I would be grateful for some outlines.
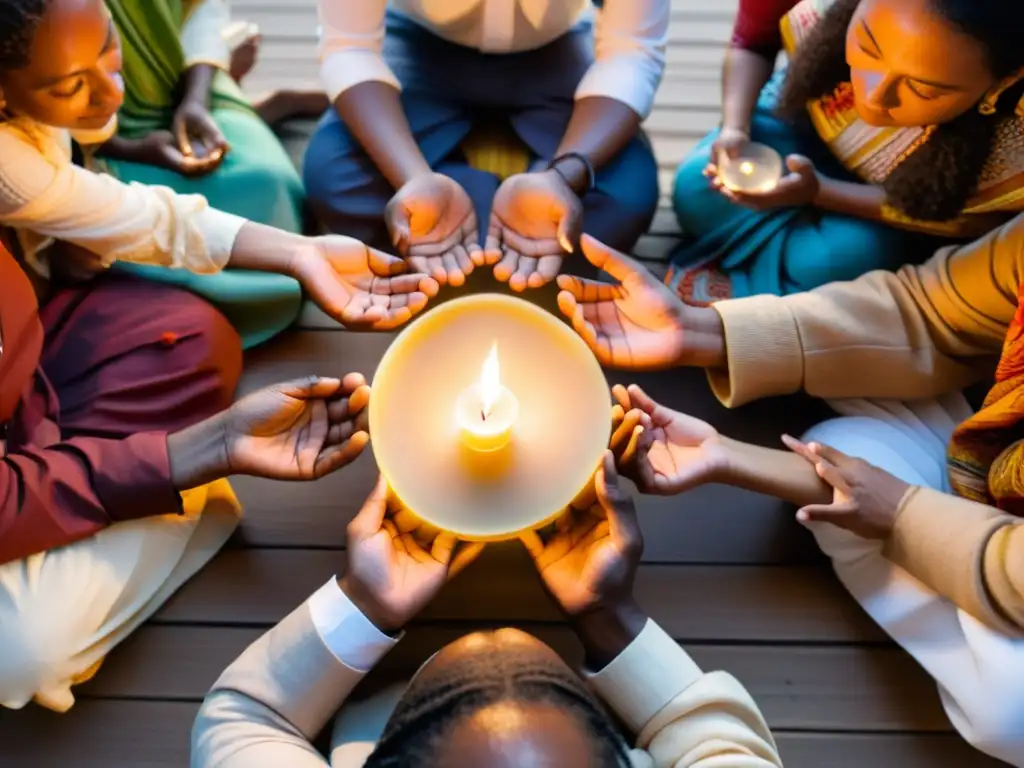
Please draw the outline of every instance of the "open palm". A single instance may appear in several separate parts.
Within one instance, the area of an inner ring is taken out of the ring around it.
[[[367,425],[370,390],[361,374],[350,374],[343,380],[315,377],[269,387],[239,400],[225,414],[225,442],[230,472],[284,480],[309,480],[321,477],[352,461],[364,448],[368,440]]]
[[[346,584],[348,593],[360,607],[368,610],[374,623],[380,628],[387,631],[399,628],[421,611],[437,594],[447,581],[454,577],[478,556],[484,547],[483,543],[460,544],[451,533],[441,532],[425,547],[410,533],[400,531],[391,516],[400,508],[381,475],[375,488],[359,513],[348,526]]]
[[[635,462],[624,468],[644,494],[674,495],[701,484],[714,481],[727,467],[727,454],[718,431],[705,422],[662,406],[649,397],[639,386],[631,385],[628,389],[616,384],[612,391],[623,410],[640,409],[643,430],[639,436]]]
[[[590,263],[607,272],[619,282],[615,285],[563,274],[558,277],[560,311],[571,320],[574,328],[587,343],[603,365],[638,370],[654,370],[676,366],[684,353],[684,330],[681,300],[644,267],[628,257],[611,249],[589,236],[584,236],[581,242],[583,252]]]
[[[428,275],[440,283],[461,286],[476,264],[483,264],[483,253],[478,240],[478,223],[473,204],[465,190],[455,181],[441,174],[433,173],[412,179],[399,190],[389,202],[385,211],[385,221],[396,247],[414,271]]]
[[[346,326],[382,330],[392,329],[405,323],[425,307],[429,298],[437,293],[439,285],[431,278],[422,274],[408,273],[406,263],[401,259],[366,246],[357,240],[340,236],[328,236],[315,239],[315,254],[298,265],[296,272],[305,290],[325,312]]]

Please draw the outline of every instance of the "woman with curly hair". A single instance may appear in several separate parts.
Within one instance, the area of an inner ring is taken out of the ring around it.
[[[670,283],[687,302],[699,303],[758,294],[787,294],[920,260],[942,242],[955,242],[981,235],[1024,207],[1024,80],[1024,51],[1018,37],[1024,22],[1024,4],[997,0],[743,0],[725,67],[722,129],[706,137],[679,169],[674,192],[675,208],[684,233],[691,238],[674,255]],[[720,152],[733,156],[751,140],[770,145],[782,154],[788,171],[774,191],[759,196],[726,190],[716,173]],[[781,47],[789,57],[789,66],[772,76],[772,64]]]

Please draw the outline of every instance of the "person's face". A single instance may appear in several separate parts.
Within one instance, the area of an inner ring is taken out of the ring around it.
[[[491,768],[591,768],[599,763],[586,728],[574,715],[551,705],[512,702],[505,700],[484,708],[455,724],[440,750],[438,768],[463,768],[468,765],[479,765]],[[461,638],[442,649],[420,669],[415,678],[418,684],[429,684],[432,677],[444,675],[449,666],[470,662],[476,657],[493,658],[495,654],[516,653],[519,658],[564,663],[551,648],[530,635],[515,629],[503,629],[491,632],[479,632]]]
[[[874,126],[922,126],[944,124],[973,108],[996,83],[987,63],[984,48],[972,38],[959,32],[931,9],[930,0],[862,0],[848,29],[846,44],[846,58],[851,69],[856,111],[863,121]]]
[[[28,117],[39,123],[60,128],[97,130],[107,125],[123,101],[123,85],[120,73],[122,64],[119,38],[102,0],[50,0],[46,13],[38,27],[32,46],[30,63],[24,68],[0,73],[0,91],[6,111],[11,115]]]

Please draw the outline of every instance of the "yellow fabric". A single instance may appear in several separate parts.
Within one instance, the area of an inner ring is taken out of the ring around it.
[[[524,173],[528,170],[531,159],[530,151],[511,129],[494,126],[476,128],[463,142],[461,147],[470,166],[479,170],[493,174],[503,181],[513,175]]]
[[[242,510],[227,480],[221,480],[182,494],[184,514],[139,519],[113,525],[89,539],[0,566],[0,706],[18,709],[34,699],[39,705],[62,713],[75,704],[71,687],[93,677],[108,652],[151,616],[177,589],[213,557],[236,528]]]

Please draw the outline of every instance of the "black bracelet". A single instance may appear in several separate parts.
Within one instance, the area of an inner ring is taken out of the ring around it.
[[[583,154],[576,152],[569,152],[558,156],[551,160],[547,166],[548,170],[552,170],[562,177],[570,187],[572,186],[568,178],[558,170],[557,166],[560,162],[571,159],[574,159],[582,163],[585,167],[587,175],[587,183],[586,187],[582,192],[578,193],[581,196],[590,192],[596,188],[596,176],[594,168],[591,162]]]

